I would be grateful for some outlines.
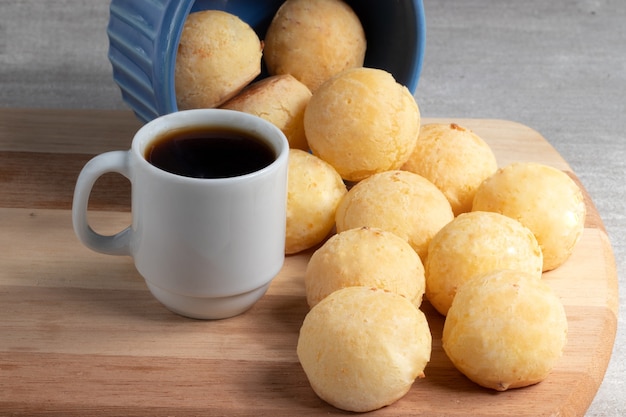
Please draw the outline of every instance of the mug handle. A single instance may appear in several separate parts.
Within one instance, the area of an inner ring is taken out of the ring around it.
[[[88,223],[87,214],[89,197],[94,184],[99,177],[106,173],[113,172],[121,174],[130,180],[130,151],[112,151],[98,155],[89,161],[83,168],[78,177],[74,193],[72,209],[72,218],[74,230],[80,241],[89,248],[95,251],[112,255],[131,255],[130,246],[130,239],[132,231],[130,226],[118,233],[110,236],[101,235],[93,230]]]

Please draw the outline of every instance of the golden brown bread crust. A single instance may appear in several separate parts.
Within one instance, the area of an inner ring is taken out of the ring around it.
[[[517,271],[503,270],[468,282],[460,287],[445,320],[442,339],[443,349],[456,367],[470,379],[482,386],[500,391],[536,384],[546,378],[562,355],[567,341],[568,324],[563,304],[546,283],[534,276]]]
[[[289,157],[287,208],[285,253],[290,254],[296,253],[314,246],[328,236],[335,224],[335,214],[337,206],[347,191],[346,187],[338,173],[327,163],[307,152],[297,149],[291,149]]]
[[[313,389],[322,399],[336,407],[350,411],[362,412],[374,410],[393,403],[406,394],[417,378],[424,376],[424,368],[430,359],[432,340],[427,320],[423,313],[405,298],[397,294],[367,287],[349,287],[333,292],[309,311],[301,328],[297,346],[298,357]]]
[[[532,275],[539,279],[542,273],[543,256],[537,240],[531,231],[516,220],[497,213],[476,211],[462,214],[443,227],[434,237],[429,244],[428,257],[425,263],[426,283],[426,294],[429,301],[442,315],[446,315],[454,298],[457,288],[466,282],[477,277],[503,269],[522,271]]]
[[[483,181],[497,170],[497,164],[495,155],[487,143],[472,131],[454,123],[431,123],[421,127],[416,146],[411,156],[402,168],[423,176],[439,187],[449,200],[455,215],[471,211],[473,198],[477,188]]]
[[[290,147],[309,151],[304,128],[304,112],[312,94],[306,86],[290,75],[283,75],[271,76],[251,84],[234,97],[229,100],[221,106],[222,108],[236,110],[256,115],[272,123],[283,131],[288,140]]]
[[[421,119],[417,103],[407,88],[397,83],[391,74],[385,71],[371,68],[356,68],[344,71],[326,82],[314,92],[305,111],[304,122],[305,130],[309,144],[313,153],[333,165],[344,179],[350,181],[360,181],[376,173],[401,168],[413,152],[418,137]]]
[[[185,22],[178,48],[175,69],[175,88],[178,110],[216,107],[235,95],[255,78],[261,72],[262,44],[252,28],[236,16],[219,10],[206,10],[189,14]]]
[[[424,268],[418,255],[406,241],[392,233],[374,228],[363,227],[348,230],[333,236],[314,252],[308,263],[305,275],[305,286],[307,301],[311,308],[331,293],[339,289],[351,286],[363,286],[379,288],[402,295],[419,308],[421,304],[425,286]]]
[[[439,230],[453,219],[453,214],[449,203],[441,191],[433,184],[419,175],[406,171],[395,170],[376,174],[356,184],[345,196],[337,209],[336,218],[337,232],[363,226],[376,227],[393,233],[408,241],[424,263],[428,252],[428,246],[432,238]]]
[[[366,47],[365,35],[359,18],[345,2],[338,0],[286,0],[276,13],[269,27],[264,40],[265,44],[264,59],[270,74],[291,74],[314,91],[327,79],[347,68],[363,66]]]
[[[473,211],[491,211],[503,214],[518,220],[533,232],[543,252],[543,271],[551,270],[563,264],[570,256],[583,233],[586,214],[586,207],[581,189],[567,174],[553,167],[531,162],[517,162],[502,168],[485,180],[477,190],[473,202]]]

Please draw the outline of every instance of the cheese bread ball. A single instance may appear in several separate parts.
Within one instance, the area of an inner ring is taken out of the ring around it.
[[[275,15],[267,31],[265,38],[264,59],[270,75],[290,74],[306,85],[311,91],[315,91],[325,80],[345,69],[363,66],[366,48],[366,38],[360,20],[348,4],[339,0],[286,0]]]
[[[256,115],[270,122],[279,128],[287,137],[290,147],[308,151],[309,149],[304,130],[304,111],[310,99],[312,94],[306,86],[291,76],[287,75],[271,76],[250,85],[237,95],[225,103],[221,107],[227,109],[236,110]]]
[[[444,226],[454,218],[449,202],[438,188],[426,179],[414,173],[396,170],[383,172],[372,176],[356,184],[343,198],[337,209],[336,222],[337,231],[341,232],[350,229],[365,226],[379,228],[393,233],[406,240],[420,257],[423,263],[426,259],[429,244],[433,236]]]
[[[347,192],[346,186],[333,167],[308,152],[296,149],[290,149],[288,171],[287,210],[285,253],[290,254],[296,253],[309,248],[319,243],[328,236],[335,224],[335,215],[336,209],[342,198]]]
[[[462,213],[439,231],[430,242],[425,268],[426,272],[426,295],[431,304],[443,315],[447,314],[458,287],[471,279],[503,269],[507,269],[527,272],[538,279],[541,279],[543,259],[541,250],[532,232],[517,221],[498,213],[478,212]]]
[[[261,71],[262,45],[258,37],[252,28],[235,15],[217,10],[205,10],[189,14],[184,24],[177,52],[175,68],[175,90],[178,110],[216,107],[235,95],[254,79]]]
[[[417,307],[421,305],[425,287],[424,267],[419,257],[407,242],[393,233],[373,228],[363,227],[344,231],[333,236],[314,252],[308,263],[305,275],[305,285],[307,300],[310,307],[314,306],[331,293],[341,288],[353,286],[364,286],[378,288],[403,295]]]
[[[323,400],[340,409],[357,412],[371,411],[391,404],[405,395],[418,377],[424,377],[424,368],[430,359],[432,340],[427,320],[423,313],[403,296],[379,289],[364,287],[349,287],[334,292],[310,310],[301,327],[297,347],[298,358],[315,393]]]
[[[382,70],[367,68],[358,68],[344,71],[326,82],[314,93],[305,111],[304,124],[309,145],[313,153],[333,165],[344,179],[353,182],[362,180],[373,174],[384,171],[399,169],[408,159],[415,148],[420,126],[420,114],[417,103],[407,88],[397,83],[391,74]]]
[[[476,192],[472,210],[497,212],[518,220],[533,232],[543,252],[543,270],[548,271],[556,268],[565,262],[572,253],[583,232],[586,213],[584,198],[581,190],[575,182],[564,172],[546,165],[535,163],[514,163],[499,170],[483,182]]]
[[[503,270],[468,282],[459,288],[445,321],[443,330],[442,347],[457,369],[473,381],[482,386],[500,391],[532,385],[545,379],[561,356],[567,341],[568,324],[563,304],[546,283],[527,273]]]
[[[421,127],[416,146],[411,156],[402,168],[421,175],[435,184],[442,191],[449,201],[455,216],[465,212],[471,211],[473,198],[477,188],[483,181],[497,170],[496,158],[491,148],[483,139],[470,130],[453,123],[431,123]]]

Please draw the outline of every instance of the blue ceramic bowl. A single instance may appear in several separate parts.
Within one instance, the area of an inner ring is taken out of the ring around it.
[[[110,18],[107,30],[110,44],[108,56],[113,68],[113,78],[120,88],[124,100],[141,120],[147,122],[161,115],[177,111],[174,82],[174,74],[177,49],[184,23],[188,14],[194,11],[209,9],[223,10],[238,16],[252,27],[262,40],[274,15],[284,0],[112,0],[110,4]],[[422,0],[346,0],[360,18],[368,40],[364,66],[388,70],[401,83],[405,85],[414,93],[421,71],[425,46],[425,18]]]

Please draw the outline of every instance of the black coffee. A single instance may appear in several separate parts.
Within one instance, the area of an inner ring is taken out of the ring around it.
[[[223,128],[213,128],[203,129],[194,128],[187,130],[177,130],[154,140],[147,148],[145,152],[145,159],[156,167],[178,175],[197,178],[224,178],[242,175],[257,171],[271,164],[276,158],[276,154],[270,146],[258,138],[245,132]]]

